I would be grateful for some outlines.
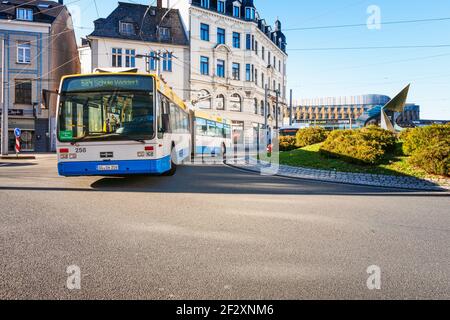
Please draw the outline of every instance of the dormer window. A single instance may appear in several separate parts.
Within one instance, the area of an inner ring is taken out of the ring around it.
[[[135,28],[133,23],[125,22],[120,22],[119,28],[119,32],[124,35],[135,35]]]
[[[240,18],[240,10],[241,10],[240,6],[234,5],[233,8],[233,16],[237,18]]]
[[[245,15],[246,20],[255,20],[255,8],[251,7],[246,7],[245,10],[245,14],[246,16]]]
[[[32,9],[22,8],[17,8],[16,11],[16,19],[18,20],[29,21],[33,21],[33,11]]]
[[[170,29],[166,27],[160,27],[159,30],[159,34],[160,40],[167,41],[171,39]]]
[[[220,13],[225,13],[225,1],[221,0],[218,0],[217,5],[217,11]]]
[[[210,0],[201,0],[201,7],[209,9],[210,7]]]

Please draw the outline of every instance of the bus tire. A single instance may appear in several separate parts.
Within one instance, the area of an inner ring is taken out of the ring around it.
[[[167,176],[173,176],[175,175],[177,170],[177,166],[176,163],[174,163],[172,155],[174,154],[175,148],[176,147],[172,146],[171,153],[170,162],[171,160],[171,169],[162,175]]]

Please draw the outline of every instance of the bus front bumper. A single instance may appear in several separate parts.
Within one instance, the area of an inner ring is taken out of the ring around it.
[[[171,170],[171,163],[170,156],[164,158],[152,160],[130,160],[108,161],[78,162],[62,162],[58,163],[58,171],[59,175],[68,177],[73,176],[112,176],[116,175],[120,176],[125,175],[154,174],[161,174]]]

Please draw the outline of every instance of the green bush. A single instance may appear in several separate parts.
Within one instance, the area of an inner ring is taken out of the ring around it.
[[[300,130],[299,130],[296,136],[296,143],[298,148],[301,148],[315,144],[325,141],[328,135],[328,132],[324,129],[323,128],[311,127],[312,128],[308,128]]]
[[[431,174],[444,175],[449,175],[449,164],[450,160],[449,156],[450,142],[450,125],[435,125],[426,127],[410,129],[406,130],[400,134],[400,139],[403,143],[403,154],[411,156],[410,159],[411,164],[420,168]]]
[[[450,172],[450,144],[445,141],[441,141],[438,143],[426,146],[421,149],[414,151],[410,159],[411,164],[421,168],[427,172],[427,173],[439,175],[449,176]]]
[[[295,137],[291,136],[284,136],[279,138],[279,147],[280,151],[291,151],[296,149],[296,141]]]
[[[381,129],[377,127],[370,127],[357,130],[345,130],[333,131],[321,147],[320,152],[325,155],[331,157],[336,157],[341,158],[347,162],[359,164],[375,164],[379,163],[387,152],[394,149],[396,140],[394,134],[389,131]]]
[[[400,139],[403,143],[403,151],[405,155],[413,155],[417,151],[423,150],[429,146],[438,144],[441,142],[445,142],[450,145],[450,125],[434,125],[431,126],[406,130],[400,134]]]

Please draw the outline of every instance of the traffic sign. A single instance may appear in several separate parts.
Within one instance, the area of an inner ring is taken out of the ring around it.
[[[21,130],[20,128],[16,128],[15,127],[14,132],[16,138],[20,138],[21,134]]]

